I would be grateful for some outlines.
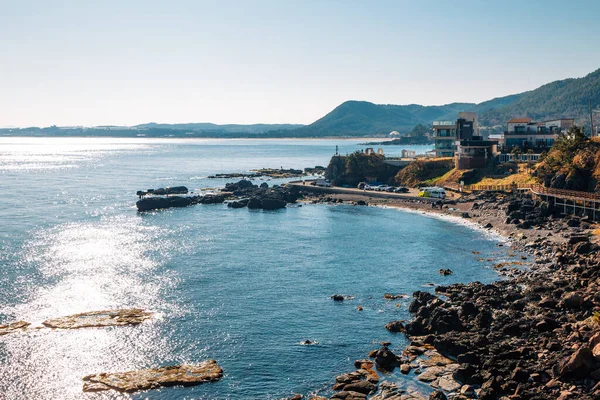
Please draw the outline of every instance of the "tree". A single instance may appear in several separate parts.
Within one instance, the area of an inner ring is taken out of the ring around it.
[[[430,132],[429,128],[422,124],[417,124],[408,134],[408,136],[418,138],[426,136],[426,133]]]
[[[515,161],[518,161],[519,157],[522,153],[521,149],[520,147],[515,145],[511,151],[512,156]]]

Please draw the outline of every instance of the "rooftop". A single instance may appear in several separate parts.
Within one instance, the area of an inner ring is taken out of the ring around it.
[[[506,123],[529,123],[533,120],[530,118],[512,118]]]

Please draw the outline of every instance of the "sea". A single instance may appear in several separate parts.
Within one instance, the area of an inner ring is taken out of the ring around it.
[[[196,193],[208,193],[233,179],[208,179],[211,174],[245,172],[260,168],[297,168],[326,166],[333,153],[345,154],[364,148],[362,139],[282,140],[2,137],[0,141],[0,324],[23,320],[38,326],[46,319],[87,311],[139,307],[154,312],[154,318],[138,326],[60,330],[38,329],[0,336],[0,399],[280,399],[296,394],[329,396],[336,375],[354,370],[353,361],[364,358],[383,341],[392,342],[391,349],[399,353],[408,342],[402,334],[389,333],[384,327],[390,321],[411,319],[407,309],[412,291],[433,291],[434,285],[499,279],[492,264],[513,257],[501,244],[503,239],[473,226],[420,213],[377,207],[299,203],[277,211],[232,209],[221,203],[138,214],[135,206],[137,190],[184,185]],[[182,363],[195,363],[214,358],[225,371],[222,381],[193,387],[175,387],[130,394],[113,392],[83,393],[81,378],[89,374],[126,371]],[[430,390],[412,375],[403,376],[396,372],[381,377],[409,389]],[[401,146],[386,146],[386,155],[400,155]],[[339,303],[330,299],[336,293],[354,297]],[[407,294],[406,298],[385,300],[384,293]],[[403,147],[422,154],[431,148],[426,146]],[[443,277],[437,271],[449,267],[455,274]],[[282,180],[255,180],[255,183],[282,184]],[[302,345],[308,339],[315,345]]]

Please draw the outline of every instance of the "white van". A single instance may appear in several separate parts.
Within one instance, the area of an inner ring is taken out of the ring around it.
[[[419,197],[427,197],[445,199],[446,197],[446,193],[444,189],[439,187],[424,187],[426,188],[421,188],[421,192],[419,193]]]
[[[315,186],[324,187],[330,187],[332,186],[329,180],[321,179],[317,179],[315,182]]]

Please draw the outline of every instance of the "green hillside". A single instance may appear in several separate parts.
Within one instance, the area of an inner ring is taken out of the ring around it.
[[[311,124],[288,132],[298,136],[334,136],[338,135],[357,136],[383,135],[395,130],[405,134],[418,124],[430,125],[435,120],[451,120],[456,119],[458,113],[462,111],[474,111],[485,110],[511,103],[518,99],[518,94],[491,100],[481,104],[467,103],[454,103],[437,106],[426,106],[414,104],[406,105],[378,105],[364,101],[346,101],[325,116]]]
[[[553,119],[563,117],[575,118],[577,124],[589,127],[589,103],[591,99],[593,108],[598,108],[600,104],[600,69],[582,78],[561,80],[544,85],[537,89],[522,94],[514,101],[502,107],[480,112],[480,124],[489,126],[504,124],[512,117],[527,117],[537,120]]]
[[[591,98],[594,109],[600,107],[600,69],[583,78],[562,80],[553,82],[531,91],[492,99],[478,104],[470,103],[454,103],[438,106],[424,106],[415,104],[405,105],[378,105],[364,101],[349,101],[345,102],[320,119],[307,126],[288,131],[286,135],[303,136],[335,136],[340,135],[357,136],[383,135],[395,130],[404,134],[418,124],[430,125],[435,120],[455,120],[459,111],[474,111],[479,113],[480,127],[495,127],[495,131],[505,129],[506,122],[513,117],[529,117],[535,120],[541,120],[568,117],[576,118],[576,123],[589,127],[589,107],[588,102]],[[282,130],[276,133],[283,136]]]

